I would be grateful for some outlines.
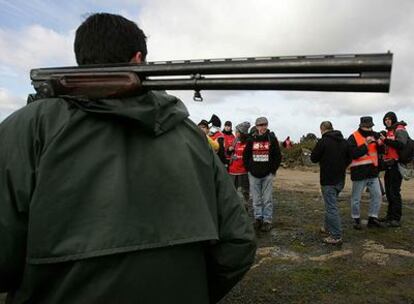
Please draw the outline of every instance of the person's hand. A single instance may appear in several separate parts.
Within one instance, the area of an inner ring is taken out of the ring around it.
[[[233,151],[234,149],[233,145],[232,147],[231,145],[228,149],[229,151]]]
[[[366,143],[367,145],[375,141],[374,137],[370,136],[369,136],[367,137],[366,138]]]
[[[383,142],[386,138],[381,132],[380,134],[380,138]]]

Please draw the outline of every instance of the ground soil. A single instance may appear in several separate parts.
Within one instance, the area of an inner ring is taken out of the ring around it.
[[[339,199],[344,235],[344,243],[340,246],[324,245],[319,230],[323,223],[324,209],[323,202],[320,192],[318,167],[310,168],[282,169],[278,171],[274,186],[274,227],[270,233],[257,233],[258,247],[255,264],[240,283],[222,300],[219,304],[255,303],[375,303],[414,303],[414,180],[403,182],[402,190],[403,202],[403,214],[402,227],[398,228],[367,229],[365,225],[361,231],[353,230],[349,208],[351,183],[348,176],[346,186]],[[369,197],[369,193],[364,193],[362,201],[362,217],[366,219]],[[385,211],[387,202],[383,201],[381,216]],[[0,304],[3,297],[0,293]]]
[[[242,281],[219,304],[249,303],[414,303],[414,181],[403,182],[402,192],[403,200],[403,213],[402,228],[369,228],[365,227],[370,194],[364,193],[361,203],[362,207],[363,229],[359,231],[353,229],[350,217],[350,195],[351,183],[348,175],[346,186],[339,199],[344,235],[344,243],[340,246],[326,245],[322,243],[323,236],[319,230],[323,223],[324,208],[319,185],[319,170],[315,168],[280,169],[275,180],[274,195],[275,200],[274,227],[270,233],[258,233],[258,248],[255,263]],[[385,213],[387,204],[384,198],[381,215]]]

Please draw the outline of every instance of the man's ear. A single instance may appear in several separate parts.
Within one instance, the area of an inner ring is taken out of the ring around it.
[[[138,64],[143,62],[143,57],[141,52],[139,51],[137,52],[136,52],[132,58],[131,57],[130,63],[138,63]]]

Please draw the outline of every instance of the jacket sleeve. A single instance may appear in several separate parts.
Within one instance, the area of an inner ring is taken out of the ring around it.
[[[323,139],[322,139],[318,141],[316,145],[312,151],[310,158],[313,163],[317,163],[321,160],[323,153],[324,148],[323,143]]]
[[[355,139],[353,135],[352,135],[348,138],[349,150],[351,158],[352,159],[358,159],[358,158],[363,156],[368,153],[368,150],[366,145],[362,145],[358,147]]]
[[[219,240],[215,243],[210,244],[207,251],[207,259],[208,278],[210,298],[210,303],[216,303],[238,282],[249,269],[254,261],[256,247],[255,236],[251,221],[232,183],[231,179],[223,166],[219,164],[216,156],[215,159],[215,178],[219,234]]]
[[[15,289],[19,286],[25,263],[28,214],[28,208],[31,195],[34,188],[34,174],[35,170],[33,152],[36,147],[36,141],[32,141],[31,134],[31,130],[25,117],[17,117],[13,114],[0,125],[0,172],[0,286],[0,292],[9,292]]]
[[[219,146],[217,154],[222,162],[223,164],[227,164],[227,159],[225,154],[224,139],[223,137],[219,137],[217,140]]]
[[[275,164],[276,171],[278,169],[281,163],[282,157],[280,149],[279,142],[276,136],[273,136],[273,143],[274,147],[273,152],[273,157]]]
[[[250,172],[250,167],[252,156],[252,147],[253,141],[249,138],[247,141],[246,146],[243,152],[243,162],[244,166],[248,172],[249,170]]]

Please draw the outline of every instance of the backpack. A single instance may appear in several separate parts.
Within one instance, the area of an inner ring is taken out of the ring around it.
[[[407,142],[402,149],[398,151],[399,157],[399,162],[403,164],[407,164],[414,161],[414,141],[409,137],[408,136]]]

